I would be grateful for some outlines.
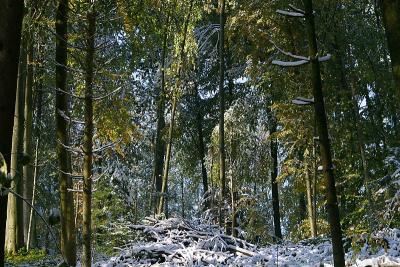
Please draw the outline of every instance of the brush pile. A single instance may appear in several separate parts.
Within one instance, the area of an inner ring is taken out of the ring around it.
[[[278,245],[274,244],[264,247],[258,247],[241,239],[235,238],[224,234],[220,227],[197,221],[189,221],[177,218],[173,218],[165,220],[159,220],[152,218],[148,218],[140,225],[129,225],[131,230],[137,232],[140,238],[119,249],[119,255],[108,260],[96,263],[95,267],[134,266],[278,266],[325,266],[333,266],[332,253],[332,248],[328,239],[309,240],[298,244],[287,242]],[[347,255],[348,265],[361,266],[400,266],[400,253],[397,246],[400,241],[400,231],[394,229],[388,233],[389,238],[386,247],[376,247],[373,254],[371,245],[361,244],[362,249],[358,254],[351,250]]]

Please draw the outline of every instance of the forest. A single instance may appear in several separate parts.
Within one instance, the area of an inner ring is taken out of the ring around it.
[[[400,0],[4,0],[0,0],[0,267],[9,266],[294,266],[400,266]]]

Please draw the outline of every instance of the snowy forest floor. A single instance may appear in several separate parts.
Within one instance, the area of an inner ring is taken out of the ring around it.
[[[130,231],[137,233],[135,240],[123,247],[119,248],[118,255],[107,259],[101,254],[95,256],[93,267],[142,266],[333,266],[332,249],[329,239],[320,238],[304,240],[296,244],[287,241],[260,247],[240,239],[223,234],[222,228],[199,221],[190,221],[174,218],[163,220],[148,218],[140,225],[128,225]],[[370,235],[362,235],[352,238],[346,238],[346,266],[400,266],[400,229],[386,229]],[[57,259],[54,257],[45,259],[34,264],[26,264],[18,266],[56,266]]]
[[[159,221],[148,217],[142,225],[131,225],[130,228],[135,231],[140,231],[142,239],[127,245],[121,249],[119,255],[110,259],[96,263],[95,267],[128,266],[333,266],[332,249],[329,239],[308,239],[296,244],[286,241],[279,244],[273,244],[263,247],[259,247],[240,239],[225,235],[220,227],[196,221],[188,221],[176,218]],[[358,252],[353,251],[350,246],[346,256],[347,266],[400,266],[400,229],[388,229],[369,236],[364,235],[354,238],[353,242],[357,242]]]

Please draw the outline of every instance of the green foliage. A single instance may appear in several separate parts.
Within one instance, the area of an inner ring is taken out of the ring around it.
[[[100,190],[93,193],[93,204],[92,221],[95,242],[94,245],[99,251],[112,255],[115,247],[119,247],[127,243],[131,237],[131,230],[124,226],[125,219],[128,219],[131,212],[129,211],[130,207],[127,206],[122,199],[118,196],[110,185],[103,183],[99,185]]]
[[[6,255],[6,261],[9,263],[17,265],[18,264],[26,264],[38,262],[46,257],[46,251],[43,249],[32,249],[28,251],[27,252],[25,248],[23,248],[15,255]]]

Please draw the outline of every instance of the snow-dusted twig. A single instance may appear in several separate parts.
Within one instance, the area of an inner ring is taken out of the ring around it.
[[[102,151],[115,146],[117,144],[121,142],[123,140],[121,139],[117,140],[116,142],[112,142],[101,147],[97,148],[93,150],[93,153],[97,153],[102,152]]]
[[[279,9],[275,11],[278,13],[278,14],[287,16],[292,17],[303,17],[305,16],[304,13],[296,12],[281,10]]]
[[[118,88],[109,93],[102,96],[94,97],[93,98],[94,101],[98,101],[106,98],[116,93],[122,89],[122,87],[118,87]]]
[[[78,124],[85,124],[85,122],[73,119],[69,116],[65,114],[65,112],[59,109],[57,110],[59,115],[63,117],[65,121],[72,122]]]
[[[308,57],[303,56],[295,55],[289,52],[285,51],[278,46],[274,41],[270,40],[270,43],[281,53],[285,55],[293,58],[296,59],[308,61],[311,59]]]

